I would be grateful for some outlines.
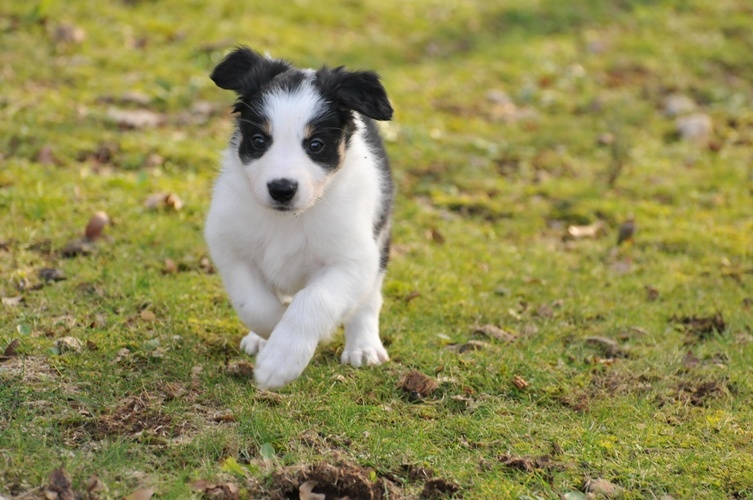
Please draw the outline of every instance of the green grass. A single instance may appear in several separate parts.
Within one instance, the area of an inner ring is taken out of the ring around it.
[[[474,1],[192,2],[136,0],[113,2],[9,1],[0,6],[0,297],[0,351],[17,338],[19,356],[0,363],[0,495],[16,495],[48,484],[48,474],[62,463],[81,493],[95,472],[106,489],[100,496],[114,499],[150,486],[161,499],[200,496],[189,484],[196,480],[236,484],[245,498],[271,491],[298,467],[325,462],[365,468],[368,481],[391,479],[407,497],[419,495],[425,483],[406,472],[419,467],[458,485],[464,498],[575,498],[587,479],[603,478],[621,487],[625,498],[753,498],[753,162],[753,32],[749,29],[753,10],[746,0]],[[393,361],[375,369],[358,370],[338,364],[342,337],[322,347],[302,377],[277,395],[257,391],[247,377],[234,375],[227,367],[247,358],[236,349],[244,331],[229,305],[217,275],[206,272],[202,227],[220,151],[232,130],[231,95],[214,87],[207,73],[238,42],[306,66],[341,65],[379,70],[397,112],[387,134],[398,190],[394,229],[395,250],[386,279],[382,331]],[[713,134],[702,144],[683,141],[662,108],[670,93],[688,95],[714,122]],[[149,96],[146,108],[165,117],[161,127],[124,130],[108,116],[110,108],[138,109],[143,105],[110,102],[133,90]],[[100,209],[113,219],[92,255],[64,258],[61,251]],[[413,402],[397,384],[412,369],[441,382],[431,397]],[[726,329],[700,337],[681,329],[672,317],[708,317],[720,312]],[[607,230],[601,238],[563,241],[567,226],[602,220]],[[180,211],[146,208],[143,201],[154,192],[175,192],[185,203]],[[475,336],[474,324],[494,324],[518,335],[510,344]],[[585,340],[590,336],[611,337],[628,356],[612,358]],[[635,242],[616,248],[618,226],[633,213],[637,226]],[[505,464],[506,457],[544,456],[555,465],[519,469]],[[85,343],[81,352],[61,352],[55,341],[70,335]],[[68,279],[44,284],[37,271],[49,267],[61,269]],[[514,106],[493,103],[489,91],[504,91]],[[480,350],[458,351],[457,346],[474,339],[485,342]],[[210,102],[209,116],[190,110],[197,101]],[[178,263],[179,272],[164,274],[166,258]],[[612,187],[607,183],[616,161],[622,166]],[[511,382],[516,375],[530,384],[521,390]],[[49,147],[54,162],[39,153]],[[608,132],[615,142],[598,142]],[[646,286],[659,292],[651,301]]]

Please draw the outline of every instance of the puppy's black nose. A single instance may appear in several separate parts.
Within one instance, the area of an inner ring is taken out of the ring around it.
[[[285,203],[291,200],[295,196],[298,185],[298,181],[287,179],[277,179],[267,183],[268,191],[272,199],[281,203]]]

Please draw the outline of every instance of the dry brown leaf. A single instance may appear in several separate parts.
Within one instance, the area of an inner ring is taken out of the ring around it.
[[[313,492],[313,488],[317,485],[317,481],[307,481],[300,485],[299,490],[299,498],[302,500],[325,500],[326,496],[323,494]]]
[[[595,238],[597,238],[606,234],[606,229],[603,221],[598,221],[589,225],[577,226],[579,225],[572,225],[567,228],[567,232],[563,237],[564,240]]]
[[[463,353],[471,351],[477,351],[485,349],[489,345],[483,342],[475,340],[470,340],[462,344],[448,347],[453,350],[455,350],[459,353]]]
[[[14,357],[18,355],[17,348],[19,347],[20,343],[19,339],[13,339],[3,352],[2,358],[7,358]]]
[[[175,261],[169,258],[167,258],[164,262],[163,268],[162,270],[163,274],[174,274],[178,272],[178,266],[175,262]]]
[[[252,379],[254,374],[254,366],[252,363],[245,361],[234,361],[236,362],[229,363],[227,367],[227,373],[234,377],[245,379]]]
[[[72,482],[70,477],[64,469],[62,463],[59,468],[54,470],[50,473],[48,485],[44,488],[44,494],[45,498],[55,500],[74,500],[75,496],[72,487]]]
[[[695,367],[700,363],[700,359],[693,354],[692,351],[688,351],[683,358],[682,361],[683,366],[687,369],[690,369]]]
[[[149,195],[145,201],[144,204],[146,208],[155,210],[162,209],[171,209],[177,211],[182,209],[183,203],[181,199],[175,193],[165,193],[161,192]]]
[[[82,341],[75,337],[70,336],[66,336],[56,340],[54,344],[55,346],[61,354],[67,352],[73,352],[77,353],[82,351],[84,345]]]
[[[202,497],[215,500],[238,500],[240,491],[236,484],[230,483],[215,484],[205,480],[197,480],[188,484],[192,489],[200,491],[202,493]]]
[[[107,117],[122,128],[127,129],[134,129],[153,128],[162,125],[165,121],[165,115],[144,109],[131,110],[116,108],[110,108],[107,113]]]
[[[235,416],[232,410],[227,409],[223,411],[216,414],[211,417],[214,422],[235,422],[236,420]]]
[[[52,282],[62,281],[67,279],[63,271],[57,268],[43,268],[38,271],[38,275],[43,281],[47,282],[54,281]]]
[[[90,219],[85,229],[85,237],[93,241],[101,237],[105,226],[110,224],[110,219],[107,213],[103,211],[97,211]]]
[[[513,385],[515,385],[518,389],[522,390],[527,388],[531,384],[519,375],[515,375],[512,380]]]
[[[511,342],[515,340],[515,335],[510,332],[491,324],[485,325],[475,325],[473,328],[473,333],[477,334],[481,334],[492,339],[505,342]]]
[[[82,238],[77,238],[68,242],[62,250],[62,256],[68,258],[80,255],[88,255],[94,252],[94,243],[88,238],[84,237]]]
[[[124,496],[124,500],[150,500],[155,492],[155,488],[152,487],[148,488],[143,488],[135,491],[125,497]]]
[[[87,482],[87,486],[86,490],[87,494],[90,499],[98,498],[98,494],[96,497],[95,495],[100,492],[106,491],[106,487],[101,481],[96,473],[93,473],[89,478]]]
[[[590,336],[585,339],[585,342],[600,349],[604,355],[610,358],[621,357],[627,357],[628,352],[615,341],[606,337],[594,336]]]
[[[156,314],[152,311],[148,309],[145,309],[140,312],[140,318],[144,321],[149,322],[153,322],[157,320]]]
[[[623,488],[604,479],[598,478],[596,479],[586,481],[584,487],[585,493],[593,493],[599,495],[603,495],[608,498],[615,497],[621,494],[624,490]]]
[[[3,305],[14,307],[19,305],[24,301],[24,297],[22,296],[17,296],[15,297],[3,297],[1,300]]]
[[[411,371],[403,376],[397,385],[407,393],[411,399],[419,400],[427,397],[434,393],[439,386],[439,384],[433,379],[417,371]]]

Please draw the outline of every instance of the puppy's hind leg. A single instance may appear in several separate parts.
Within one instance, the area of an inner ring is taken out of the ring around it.
[[[379,337],[379,315],[383,301],[381,290],[384,273],[381,273],[371,293],[355,312],[345,325],[345,348],[341,358],[342,364],[350,364],[356,367],[380,364],[389,360],[388,354]]]

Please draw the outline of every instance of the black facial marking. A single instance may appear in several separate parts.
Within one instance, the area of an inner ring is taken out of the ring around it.
[[[335,170],[342,164],[342,154],[347,148],[355,128],[352,113],[338,109],[330,109],[307,124],[307,128],[309,132],[302,142],[302,146],[309,158],[327,170]]]
[[[238,131],[240,136],[237,144],[239,156],[243,162],[247,164],[256,159],[260,158],[271,147],[273,139],[268,133],[269,129],[268,120],[262,110],[262,105],[260,95],[248,100],[239,100],[236,106]]]

